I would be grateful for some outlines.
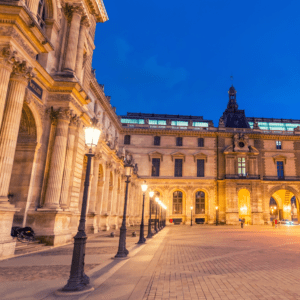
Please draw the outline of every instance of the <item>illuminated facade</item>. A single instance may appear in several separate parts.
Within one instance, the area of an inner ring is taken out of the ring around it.
[[[239,110],[236,100],[236,92],[233,86],[229,90],[229,99],[227,107],[220,119],[218,127],[214,127],[212,121],[206,120],[201,117],[190,116],[129,113],[125,116],[119,117],[125,130],[124,145],[128,151],[132,153],[139,166],[139,176],[148,182],[151,188],[158,192],[162,200],[168,207],[167,215],[168,219],[180,219],[183,223],[190,222],[191,207],[193,207],[193,219],[200,222],[204,220],[208,224],[215,223],[217,214],[219,222],[229,224],[238,224],[240,219],[244,219],[247,224],[265,224],[276,218],[298,220],[298,204],[300,184],[300,120],[293,120],[258,118],[246,118],[244,110]]]
[[[218,210],[219,222],[236,225],[241,217],[251,224],[265,224],[275,217],[289,218],[297,216],[300,171],[300,121],[246,118],[244,111],[237,108],[235,88],[230,88],[228,105],[216,128],[212,121],[195,116],[134,114],[119,117],[110,103],[110,97],[105,95],[103,85],[98,84],[92,65],[96,24],[107,21],[108,17],[103,2],[99,0],[1,0],[0,5],[0,221],[0,256],[13,255],[15,244],[10,235],[11,226],[31,226],[39,239],[49,244],[60,245],[70,241],[77,230],[82,198],[86,167],[84,135],[83,126],[88,125],[93,117],[98,119],[102,132],[92,163],[88,204],[87,229],[89,233],[118,228],[123,211],[124,191],[124,156],[131,154],[138,166],[138,172],[132,175],[129,191],[127,218],[128,225],[138,224],[140,220],[142,195],[140,184],[145,180],[167,206],[167,219],[179,219],[184,223],[190,219],[190,206],[194,209],[193,215],[196,221],[212,224],[216,221],[216,206]],[[149,207],[149,198],[147,194],[145,208]]]

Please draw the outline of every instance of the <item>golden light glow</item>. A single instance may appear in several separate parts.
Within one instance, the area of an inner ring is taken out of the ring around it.
[[[146,192],[148,187],[148,184],[147,186],[146,181],[144,181],[144,182],[141,186],[143,192]]]
[[[149,194],[150,197],[152,198],[154,195],[154,191],[150,191]]]

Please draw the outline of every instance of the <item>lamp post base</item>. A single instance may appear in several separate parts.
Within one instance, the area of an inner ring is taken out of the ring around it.
[[[85,285],[83,289],[74,291],[67,291],[62,289],[55,292],[55,295],[60,296],[72,296],[81,295],[90,292],[94,291],[94,287],[93,287],[89,285]]]

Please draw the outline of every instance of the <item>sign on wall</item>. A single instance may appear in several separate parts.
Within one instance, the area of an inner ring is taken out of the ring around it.
[[[43,91],[43,90],[35,81],[31,80],[28,84],[28,86],[29,90],[35,94],[39,99],[42,99]]]

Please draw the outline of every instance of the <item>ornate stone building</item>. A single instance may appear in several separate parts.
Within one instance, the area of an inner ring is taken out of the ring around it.
[[[244,110],[239,110],[236,100],[236,92],[233,86],[228,90],[229,98],[227,107],[220,119],[218,127],[214,127],[212,121],[206,120],[198,116],[166,115],[134,113],[128,113],[120,118],[124,128],[124,145],[132,154],[139,166],[139,174],[140,178],[147,181],[150,187],[158,193],[162,201],[168,206],[167,213],[167,219],[180,219],[183,223],[190,222],[192,206],[194,220],[211,224],[217,221],[226,224],[238,224],[240,219],[244,219],[249,224],[267,224],[274,218],[298,220],[298,203],[300,187],[300,120],[246,118]]]
[[[119,227],[123,210],[122,202],[124,198],[123,158],[125,151],[119,144],[122,126],[110,102],[110,97],[105,95],[103,86],[97,83],[92,66],[92,58],[95,47],[94,40],[96,24],[107,21],[108,17],[102,0],[1,0],[0,5],[0,169],[0,255],[11,255],[14,251],[15,243],[10,236],[11,226],[31,226],[39,238],[50,244],[58,245],[69,241],[77,230],[82,198],[86,164],[85,154],[87,150],[85,146],[83,126],[89,125],[90,119],[96,117],[101,125],[102,134],[92,164],[92,172],[88,203],[87,228],[90,233]],[[129,202],[128,223],[135,224],[140,213],[139,207],[136,203],[140,189],[136,183],[137,175],[133,175]]]
[[[31,226],[41,240],[53,245],[59,245],[70,241],[77,230],[82,198],[86,166],[84,134],[83,127],[89,125],[92,118],[97,118],[102,132],[92,163],[87,215],[87,231],[91,233],[119,227],[123,211],[124,191],[124,171],[123,158],[128,151],[138,165],[138,173],[133,174],[129,188],[128,225],[138,224],[141,213],[141,182],[145,180],[167,206],[167,220],[177,218],[184,222],[189,221],[192,205],[194,209],[193,219],[201,219],[210,224],[215,222],[217,211],[219,222],[236,225],[241,217],[251,224],[265,224],[276,214],[283,218],[291,218],[291,212],[296,215],[298,200],[291,203],[291,198],[299,200],[300,156],[300,121],[250,118],[246,118],[244,111],[238,109],[235,90],[232,86],[229,91],[229,103],[217,127],[203,117],[144,114],[129,114],[119,118],[110,103],[110,97],[105,95],[103,85],[98,84],[92,65],[96,24],[107,21],[108,17],[102,0],[0,0],[0,256],[14,254],[15,243],[9,234],[12,226]],[[146,217],[150,198],[146,197]],[[271,217],[270,202],[273,206]]]

